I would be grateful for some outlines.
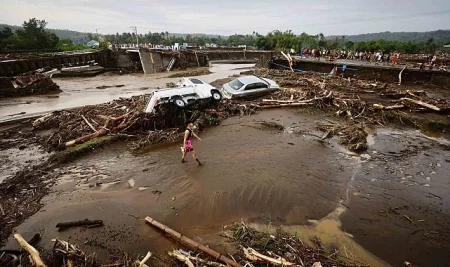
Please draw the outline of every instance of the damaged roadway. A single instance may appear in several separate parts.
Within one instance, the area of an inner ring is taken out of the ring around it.
[[[446,174],[450,170],[448,133],[448,91],[432,85],[398,85],[305,74],[295,74],[285,71],[261,69],[253,72],[258,75],[276,79],[284,89],[271,95],[251,100],[225,101],[217,106],[210,106],[195,115],[201,131],[202,142],[195,144],[200,156],[207,161],[200,169],[191,163],[179,165],[179,136],[175,129],[184,125],[184,115],[165,121],[140,114],[146,102],[146,96],[118,100],[110,103],[55,113],[33,129],[28,123],[2,133],[3,166],[12,166],[19,159],[27,158],[17,171],[0,184],[1,195],[0,200],[5,212],[1,219],[3,243],[14,228],[28,238],[38,231],[43,237],[39,250],[50,252],[52,247],[50,239],[57,237],[78,245],[85,252],[96,252],[101,262],[108,263],[123,250],[131,255],[144,254],[149,250],[162,255],[175,245],[138,219],[149,215],[203,244],[207,244],[221,252],[237,253],[218,235],[233,223],[242,219],[255,228],[269,231],[281,225],[287,231],[298,232],[303,241],[315,246],[311,239],[317,235],[325,251],[374,266],[399,265],[406,261],[422,266],[435,265],[448,260],[449,239],[448,210],[448,182]],[[59,233],[54,226],[60,222],[82,220],[86,218],[103,220],[105,227],[86,229],[74,228]],[[65,148],[66,143],[94,132],[81,115],[98,128],[106,124],[108,129],[107,135],[71,148]],[[438,107],[438,111],[404,99],[406,97]],[[165,262],[151,259],[151,264],[168,265],[173,261],[163,257]],[[10,237],[4,248],[16,248],[15,242]],[[2,169],[3,175],[10,169]],[[395,109],[384,108],[396,105]]]

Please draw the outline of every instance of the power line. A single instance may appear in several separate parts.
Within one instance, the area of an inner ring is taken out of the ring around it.
[[[441,11],[427,12],[407,15],[390,16],[374,18],[359,19],[351,20],[340,21],[336,22],[327,23],[305,24],[301,26],[323,26],[341,24],[348,24],[357,23],[368,22],[386,20],[393,20],[397,19],[410,18],[426,16],[433,16],[445,14],[450,13],[450,10],[445,10]]]

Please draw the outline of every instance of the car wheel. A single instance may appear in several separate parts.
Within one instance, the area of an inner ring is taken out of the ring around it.
[[[176,107],[180,108],[184,108],[186,105],[186,103],[182,100],[184,99],[178,98],[174,99],[174,102],[173,102]]]
[[[217,91],[212,91],[211,94],[213,100],[217,102],[218,102],[222,99],[222,95]]]

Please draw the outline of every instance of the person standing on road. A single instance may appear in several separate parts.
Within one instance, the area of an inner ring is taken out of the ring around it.
[[[434,54],[431,59],[431,66],[435,66],[437,58],[436,54],[435,56]]]
[[[193,137],[197,138],[200,142],[201,140],[194,132],[195,127],[193,123],[192,122],[188,123],[188,124],[184,134],[184,140],[182,150],[182,163],[185,163],[185,157],[188,152],[191,152],[193,157],[197,162],[199,165],[203,165],[199,160],[196,155],[196,152],[194,151],[193,142]]]

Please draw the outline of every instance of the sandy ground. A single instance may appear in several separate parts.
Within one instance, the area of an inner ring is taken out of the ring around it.
[[[97,151],[61,168],[62,174],[48,196],[43,199],[43,208],[15,229],[27,237],[39,231],[43,236],[42,247],[48,249],[52,246],[51,239],[57,237],[78,244],[85,251],[96,251],[101,258],[109,258],[123,250],[133,255],[142,254],[149,250],[160,253],[177,246],[143,222],[142,217],[150,216],[195,239],[220,250],[229,250],[225,239],[218,234],[232,222],[244,220],[265,229],[281,225],[290,231],[300,233],[305,241],[316,235],[330,248],[345,249],[350,256],[375,266],[400,265],[407,260],[423,266],[437,266],[449,260],[449,217],[448,174],[450,170],[448,141],[444,139],[428,139],[418,132],[393,131],[385,128],[370,135],[370,146],[367,154],[356,155],[345,150],[334,140],[323,142],[309,133],[316,121],[326,119],[323,115],[308,115],[290,110],[271,110],[243,118],[233,117],[201,134],[203,141],[195,143],[200,158],[207,163],[200,168],[190,157],[185,165],[180,163],[180,144],[155,145],[137,156],[127,152],[124,144],[116,144]],[[60,233],[53,227],[59,222],[86,219],[103,219],[106,227],[91,229],[74,228]],[[285,131],[263,130],[255,128],[261,120],[277,122],[285,127]],[[17,245],[11,238],[5,247],[13,248]]]

